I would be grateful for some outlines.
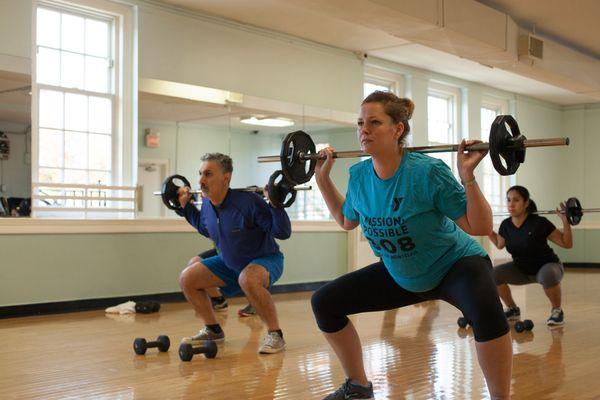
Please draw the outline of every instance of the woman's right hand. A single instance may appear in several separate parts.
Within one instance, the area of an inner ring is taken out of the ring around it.
[[[326,156],[326,159],[318,159],[316,165],[315,170],[315,174],[317,179],[321,179],[328,178],[334,163],[335,163],[335,158],[333,158],[333,154],[336,150],[332,147],[326,147],[317,153],[321,156]]]
[[[184,186],[178,189],[178,200],[181,207],[184,208],[186,205],[190,200],[192,196],[190,187],[186,186]]]

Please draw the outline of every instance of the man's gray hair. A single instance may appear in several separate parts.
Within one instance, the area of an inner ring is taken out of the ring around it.
[[[229,156],[221,153],[205,153],[201,158],[201,162],[210,161],[214,161],[218,163],[221,167],[222,171],[225,173],[232,173],[233,169],[233,165],[232,160]]]

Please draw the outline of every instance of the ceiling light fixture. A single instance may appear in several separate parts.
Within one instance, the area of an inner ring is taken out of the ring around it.
[[[252,125],[271,127],[287,127],[292,126],[295,124],[293,120],[287,118],[279,117],[272,117],[261,115],[254,115],[252,116],[244,116],[240,117],[240,122],[245,124]]]

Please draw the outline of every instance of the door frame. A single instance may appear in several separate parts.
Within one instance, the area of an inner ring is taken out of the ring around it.
[[[138,168],[145,167],[150,165],[154,165],[158,167],[160,176],[160,180],[163,181],[167,176],[171,174],[170,165],[170,159],[152,159],[144,158],[142,159],[138,159]],[[165,207],[161,208],[161,213],[160,218],[165,217],[166,213],[164,208]],[[143,201],[143,194],[138,197],[139,201]],[[152,191],[161,190],[159,186],[158,188],[153,188]],[[138,186],[139,188],[139,181]]]

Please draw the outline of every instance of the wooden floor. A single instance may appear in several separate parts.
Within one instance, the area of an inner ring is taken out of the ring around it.
[[[107,317],[102,311],[0,320],[0,399],[320,399],[339,385],[344,377],[337,360],[316,327],[310,308],[310,293],[275,295],[288,348],[285,352],[273,355],[257,355],[257,348],[265,332],[258,318],[238,318],[236,312],[242,305],[242,299],[231,299],[229,311],[219,316],[228,338],[215,360],[197,356],[189,363],[179,361],[177,350],[180,337],[194,333],[201,327],[187,304],[165,304],[158,314]],[[361,315],[353,319],[362,338],[368,375],[373,382],[377,399],[476,399],[489,398],[476,359],[471,331],[457,328],[458,311],[445,303],[429,302],[401,310]],[[523,317],[532,319],[536,325],[533,332],[517,334],[513,331],[514,358],[513,399],[600,399],[600,272],[591,270],[568,270],[564,281],[565,327],[550,329],[543,324],[549,313],[549,306],[539,285],[515,288],[514,294],[521,307]],[[136,336],[152,338],[160,334],[168,334],[173,342],[169,352],[160,354],[151,348],[145,356],[135,356],[131,344]]]

